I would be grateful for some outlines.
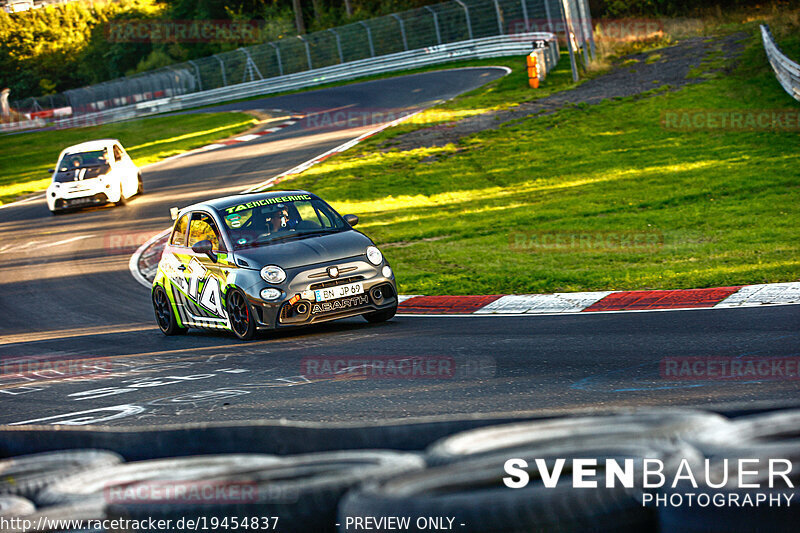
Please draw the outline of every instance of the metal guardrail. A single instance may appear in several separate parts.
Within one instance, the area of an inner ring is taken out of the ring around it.
[[[762,38],[766,54],[779,82],[786,92],[800,102],[800,64],[791,60],[785,55],[781,51],[777,46],[771,33],[767,25],[760,25]]]
[[[505,36],[490,37],[426,48],[372,58],[261,80],[223,87],[206,91],[168,97],[72,118],[53,121],[57,127],[69,127],[117,121],[160,113],[171,112],[253,96],[270,94],[358,78],[375,74],[405,70],[465,59],[483,59],[518,55],[523,62],[523,56],[533,51],[533,42],[545,41],[549,44],[542,52],[546,74],[559,62],[559,48],[556,35],[545,32],[533,32]]]

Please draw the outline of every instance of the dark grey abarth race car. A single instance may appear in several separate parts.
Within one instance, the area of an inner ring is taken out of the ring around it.
[[[367,236],[353,229],[359,219],[354,215],[342,216],[317,196],[304,191],[282,191],[224,197],[186,207],[178,213],[170,238],[164,250],[152,288],[152,298],[157,322],[164,335],[184,334],[189,327],[232,331],[240,339],[251,339],[257,330],[310,324],[358,315],[371,322],[386,321],[395,315],[398,305],[397,290],[393,272],[379,250]]]

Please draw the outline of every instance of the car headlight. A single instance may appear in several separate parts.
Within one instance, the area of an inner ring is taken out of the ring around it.
[[[283,282],[286,278],[286,274],[284,270],[278,266],[274,265],[268,265],[261,268],[260,274],[263,280],[269,283],[277,284]]]
[[[280,290],[273,288],[267,288],[260,291],[260,295],[262,299],[270,301],[276,300],[281,297],[282,293]]]
[[[367,259],[374,265],[380,265],[383,260],[382,254],[378,248],[374,246],[369,246],[366,251]]]

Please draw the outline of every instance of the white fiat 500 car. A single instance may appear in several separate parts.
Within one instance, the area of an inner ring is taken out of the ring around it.
[[[56,168],[49,170],[54,175],[46,193],[48,207],[53,214],[83,207],[111,203],[122,205],[129,198],[143,192],[140,170],[133,162],[117,139],[103,139],[83,143],[69,147],[61,152]]]

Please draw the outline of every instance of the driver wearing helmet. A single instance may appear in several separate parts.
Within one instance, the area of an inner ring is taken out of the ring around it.
[[[282,203],[281,203],[270,206],[264,213],[265,217],[265,224],[268,232],[273,233],[281,231],[291,230],[295,228],[298,222],[296,217],[292,216],[287,206]]]

